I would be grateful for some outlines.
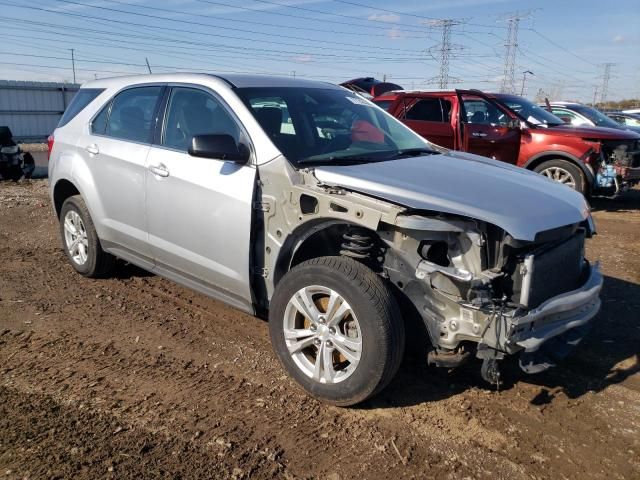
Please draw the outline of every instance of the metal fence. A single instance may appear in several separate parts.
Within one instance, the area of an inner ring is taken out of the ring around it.
[[[0,125],[9,126],[16,140],[31,142],[45,141],[47,137],[55,128],[62,114],[80,86],[76,84],[12,81],[0,80]]]

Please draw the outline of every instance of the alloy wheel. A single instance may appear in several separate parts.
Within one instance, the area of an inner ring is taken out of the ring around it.
[[[297,366],[304,374],[318,382],[326,384],[334,384],[344,381],[356,370],[362,354],[362,337],[359,323],[349,304],[338,292],[323,286],[314,285],[305,287],[297,291],[288,302],[284,317],[284,336],[289,353]]]
[[[64,234],[66,247],[72,260],[79,265],[83,265],[86,263],[88,256],[88,239],[86,229],[81,217],[76,211],[71,210],[66,213],[64,220]]]

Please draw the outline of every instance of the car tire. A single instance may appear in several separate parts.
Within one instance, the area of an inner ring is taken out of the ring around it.
[[[346,257],[333,256],[312,259],[292,268],[279,282],[272,298],[269,313],[269,328],[273,348],[283,366],[308,394],[326,403],[341,406],[349,406],[359,403],[380,392],[396,374],[403,356],[405,343],[404,325],[397,302],[383,279],[361,263]]]
[[[534,171],[550,179],[566,185],[585,195],[587,194],[586,184],[583,172],[573,163],[569,161],[561,159],[554,159],[542,163],[535,168]]]
[[[103,251],[94,225],[85,203],[79,194],[66,199],[62,206],[59,221],[63,247],[70,262],[76,271],[84,276],[92,278],[105,277],[112,271],[115,264],[115,257]]]

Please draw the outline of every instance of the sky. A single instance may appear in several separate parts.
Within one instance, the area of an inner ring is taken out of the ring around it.
[[[138,0],[0,0],[0,79],[73,82],[71,48],[75,59],[77,82],[132,73],[194,71],[215,73],[234,72],[286,75],[323,80],[337,83],[361,76],[384,78],[408,89],[438,89],[442,53],[443,19],[452,19],[449,49],[449,88],[476,88],[488,91],[499,91],[503,82],[508,38],[510,16],[519,15],[514,72],[514,90],[531,98],[542,95],[554,100],[601,101],[605,64],[611,63],[606,100],[640,98],[640,0],[442,0]]]

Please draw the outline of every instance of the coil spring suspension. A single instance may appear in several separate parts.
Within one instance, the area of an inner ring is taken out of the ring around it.
[[[360,260],[367,260],[371,258],[374,242],[371,235],[367,230],[361,229],[350,228],[347,232],[343,234],[343,242],[341,246],[340,254],[349,257]]]

